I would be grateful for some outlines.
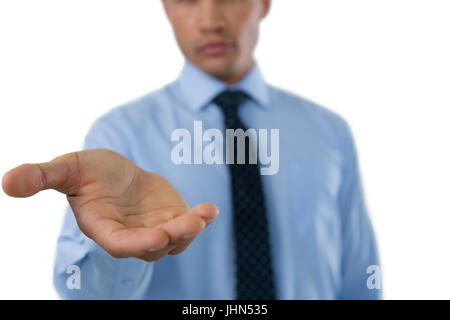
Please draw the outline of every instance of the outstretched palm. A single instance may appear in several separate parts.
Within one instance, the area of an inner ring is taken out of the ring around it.
[[[218,216],[218,209],[211,204],[201,204],[191,209],[176,189],[162,176],[142,170],[130,160],[113,151],[105,149],[91,149],[62,155],[49,162],[38,164],[24,164],[8,172],[3,178],[3,188],[6,193],[15,197],[27,197],[46,189],[54,189],[65,194],[72,209],[79,227],[86,235],[95,241],[114,257],[136,257],[148,261],[155,261],[168,254],[177,254],[183,252],[196,236]]]

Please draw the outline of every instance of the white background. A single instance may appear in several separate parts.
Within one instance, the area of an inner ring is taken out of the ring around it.
[[[386,299],[450,298],[450,204],[449,200],[450,182],[450,61],[450,2],[446,0],[308,0],[274,0],[271,13],[261,26],[261,35],[256,56],[267,81],[301,95],[339,113],[350,123],[357,143],[367,203],[378,239],[383,271],[383,283]],[[114,1],[110,0],[0,0],[0,175],[22,163],[48,161],[59,155],[80,149],[85,135],[93,121],[108,110],[160,87],[178,76],[183,61],[159,0]],[[52,273],[56,242],[66,204],[65,196],[54,191],[46,191],[27,199],[10,198],[0,191],[0,298],[58,298],[52,284]]]

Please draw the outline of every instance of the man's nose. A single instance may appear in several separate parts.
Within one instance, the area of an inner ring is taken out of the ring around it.
[[[201,31],[206,33],[211,32],[222,32],[225,28],[226,24],[223,6],[218,3],[221,1],[211,0],[201,0],[199,6],[198,17],[198,21]]]

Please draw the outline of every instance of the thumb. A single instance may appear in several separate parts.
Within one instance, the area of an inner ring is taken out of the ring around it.
[[[2,180],[2,187],[5,193],[13,197],[28,197],[33,195],[40,191],[47,189],[53,189],[68,195],[76,194],[78,189],[80,176],[79,171],[79,167],[78,152],[73,152],[58,157],[48,162],[33,164],[27,163],[19,166],[5,173]]]

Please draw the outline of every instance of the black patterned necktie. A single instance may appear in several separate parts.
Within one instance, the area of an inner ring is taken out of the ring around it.
[[[254,145],[257,141],[249,141],[249,138],[245,138],[245,164],[237,164],[237,148],[236,138],[234,138],[234,163],[228,165],[231,175],[232,187],[234,243],[236,264],[236,295],[238,300],[270,300],[275,299],[275,293],[269,234],[265,202],[259,167],[257,164],[249,164],[249,152],[252,142]],[[248,130],[239,118],[238,113],[239,106],[249,98],[245,92],[241,91],[224,90],[212,101],[219,106],[224,116],[226,129],[239,129]]]

